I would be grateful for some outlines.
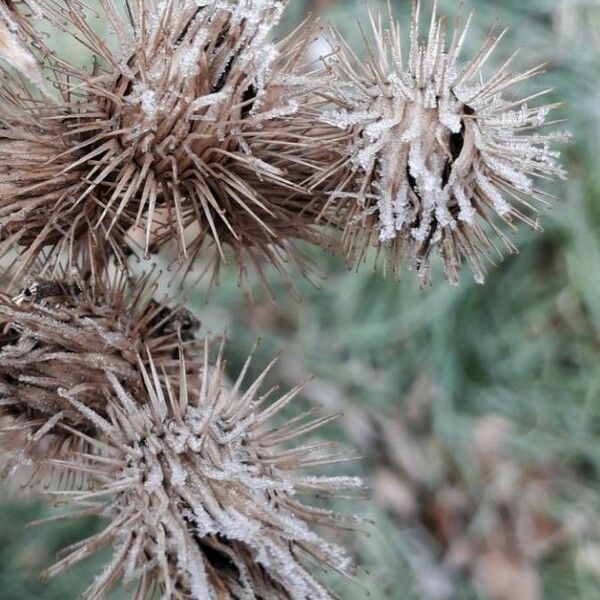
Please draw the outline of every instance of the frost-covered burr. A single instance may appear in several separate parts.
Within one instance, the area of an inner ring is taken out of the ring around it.
[[[407,56],[403,55],[400,25],[391,16],[388,26],[370,14],[374,43],[368,43],[365,61],[360,61],[338,33],[332,32],[339,50],[328,61],[338,81],[328,98],[336,105],[323,111],[321,121],[350,134],[350,140],[344,139],[333,167],[338,182],[330,196],[330,208],[335,208],[336,221],[344,230],[345,245],[350,261],[362,261],[367,246],[374,245],[395,273],[404,262],[416,270],[421,282],[429,281],[431,255],[440,255],[448,280],[456,283],[463,260],[467,260],[477,282],[483,282],[490,251],[497,251],[493,238],[497,236],[509,252],[517,251],[504,230],[519,221],[539,230],[538,209],[553,197],[543,189],[542,180],[565,177],[552,143],[566,139],[566,134],[539,131],[558,104],[535,104],[548,90],[515,97],[513,88],[543,73],[543,65],[519,73],[510,70],[515,54],[489,75],[484,74],[486,64],[505,33],[491,31],[479,51],[466,61],[460,58],[472,14],[448,36],[446,19],[438,16],[435,1],[427,38],[420,37],[421,1],[413,1]]]
[[[9,69],[5,73],[0,111],[0,235],[5,243],[0,250],[16,245],[28,249],[54,248],[55,253],[78,246],[93,232],[95,244],[106,244],[126,264],[127,243],[144,256],[170,243],[175,260],[190,264],[201,252],[210,271],[233,259],[243,276],[248,265],[260,269],[263,263],[273,264],[282,274],[299,256],[290,246],[292,238],[313,239],[311,206],[290,166],[307,167],[294,157],[301,138],[301,100],[317,82],[302,75],[303,48],[309,39],[300,32],[275,45],[270,36],[280,17],[286,2],[249,0],[208,2],[180,0],[128,2],[124,14],[113,0],[99,1],[99,12],[115,35],[114,41],[97,33],[91,25],[88,6],[76,0],[38,4],[43,16],[75,39],[73,44],[92,54],[88,67],[79,67],[74,59],[49,52],[32,34],[28,41],[46,75],[45,87],[51,91],[50,97],[30,92],[24,80]],[[29,266],[29,254],[23,253],[22,265]]]
[[[348,458],[327,443],[311,440],[290,449],[288,442],[313,432],[333,418],[315,416],[313,410],[275,424],[276,416],[300,393],[301,385],[273,400],[272,389],[265,394],[259,393],[270,366],[245,390],[243,384],[249,361],[233,385],[224,382],[222,351],[214,363],[208,360],[209,342],[199,376],[190,377],[185,369],[176,377],[160,380],[158,368],[151,359],[143,371],[145,386],[141,392],[128,392],[112,374],[113,389],[107,400],[107,415],[85,409],[81,416],[103,434],[94,451],[57,465],[77,473],[91,474],[93,484],[88,491],[74,492],[69,499],[75,509],[109,518],[107,526],[98,533],[72,546],[46,574],[52,576],[108,545],[114,547],[112,558],[83,594],[84,599],[101,598],[118,581],[129,584],[135,598],[154,598],[157,591],[165,598],[205,600],[225,598],[317,600],[335,597],[315,576],[310,563],[350,575],[353,563],[340,546],[325,539],[312,528],[351,528],[356,520],[306,502],[309,496],[334,494],[344,489],[361,490],[363,483],[357,478],[308,475],[304,470]]]
[[[34,483],[44,482],[50,474],[43,457],[68,458],[73,451],[85,448],[84,438],[73,434],[74,429],[91,440],[99,433],[82,415],[83,408],[107,416],[106,392],[112,389],[112,381],[115,377],[130,392],[143,388],[141,366],[148,360],[147,351],[152,352],[153,361],[164,377],[180,369],[179,348],[188,359],[188,367],[192,368],[196,342],[193,335],[199,324],[187,310],[154,300],[155,285],[151,275],[134,282],[122,272],[85,277],[78,273],[57,273],[33,277],[19,294],[0,294],[0,447],[7,471],[21,466],[28,471]]]

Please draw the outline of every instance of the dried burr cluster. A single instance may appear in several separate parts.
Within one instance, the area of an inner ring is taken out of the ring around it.
[[[71,34],[93,57],[92,66],[82,67],[50,51],[13,1],[0,5],[6,41],[1,55],[13,68],[3,72],[0,147],[0,228],[3,248],[20,247],[19,274],[30,267],[40,252],[53,256],[68,252],[71,260],[95,246],[106,246],[124,267],[131,252],[147,255],[168,245],[176,262],[215,273],[233,257],[243,280],[250,265],[261,274],[265,263],[274,266],[285,279],[287,264],[302,262],[293,242],[304,240],[344,252],[351,263],[363,261],[367,248],[374,246],[395,273],[406,262],[426,283],[432,255],[439,254],[449,281],[456,282],[464,259],[480,283],[497,236],[509,251],[517,250],[503,229],[519,221],[538,229],[538,207],[551,199],[538,180],[565,176],[550,145],[565,134],[539,131],[557,104],[530,106],[543,92],[515,98],[510,89],[542,73],[541,66],[522,72],[510,72],[511,58],[489,76],[483,74],[486,63],[503,36],[492,32],[471,60],[460,59],[470,19],[453,30],[449,44],[446,21],[433,10],[427,39],[420,38],[420,2],[414,3],[407,56],[403,56],[400,25],[391,18],[387,28],[371,16],[374,41],[366,49],[367,61],[361,61],[335,30],[328,37],[332,51],[315,66],[306,58],[316,29],[306,25],[276,44],[269,39],[284,10],[285,1],[236,0],[215,2],[184,0],[125,2],[122,11],[110,0],[99,0],[100,13],[115,32],[116,50],[92,29],[83,3],[76,0],[31,3],[32,12]]]
[[[362,488],[355,478],[306,475],[305,469],[340,461],[341,455],[315,440],[290,450],[289,441],[312,433],[331,418],[304,414],[276,425],[268,423],[301,391],[299,387],[273,401],[258,392],[269,370],[244,390],[245,366],[236,384],[226,383],[222,350],[214,357],[193,315],[169,301],[156,299],[159,275],[136,276],[129,259],[163,252],[184,272],[208,273],[214,284],[223,265],[235,263],[240,281],[246,283],[250,267],[266,285],[265,265],[291,286],[289,264],[305,269],[298,240],[343,253],[351,264],[363,262],[371,246],[396,273],[405,262],[427,283],[432,256],[438,254],[450,281],[456,282],[463,261],[481,282],[494,233],[512,252],[515,248],[501,227],[519,221],[538,228],[537,206],[549,198],[536,181],[563,174],[551,145],[563,135],[537,132],[556,105],[529,107],[536,94],[516,100],[507,90],[541,73],[541,68],[511,74],[508,61],[488,78],[482,69],[502,36],[491,34],[471,61],[459,58],[467,27],[458,26],[446,44],[446,21],[433,11],[428,37],[420,38],[420,2],[414,2],[408,56],[403,59],[399,23],[371,19],[374,40],[363,63],[335,29],[325,33],[306,23],[279,42],[272,39],[286,0],[98,0],[92,8],[81,0],[0,1],[0,256],[3,266],[0,292],[0,440],[6,472],[53,489],[82,515],[94,514],[110,519],[102,532],[73,546],[47,574],[54,575],[106,545],[115,547],[111,560],[83,595],[101,599],[115,583],[132,583],[133,598],[264,599],[316,600],[336,597],[312,575],[311,562],[351,576],[352,564],[342,549],[313,527],[352,528],[354,521],[301,500],[299,496]],[[42,30],[48,27],[68,35],[81,50],[68,57],[49,48]],[[328,38],[332,51],[312,64],[309,51],[317,35]],[[101,36],[93,27],[95,10],[113,35]]]

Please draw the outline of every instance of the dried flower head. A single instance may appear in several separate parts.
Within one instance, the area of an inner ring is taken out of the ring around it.
[[[107,409],[106,394],[114,377],[128,390],[142,389],[140,366],[145,360],[144,348],[149,348],[163,376],[179,369],[178,347],[182,344],[186,355],[192,356],[195,342],[192,336],[199,323],[186,311],[152,299],[155,288],[150,275],[136,282],[130,280],[122,271],[110,276],[105,274],[85,281],[76,274],[65,276],[59,273],[48,277],[35,277],[17,296],[0,296],[0,415],[3,425],[0,432],[0,447],[8,456],[7,469],[28,461],[33,468],[33,479],[47,475],[47,471],[35,458],[40,455],[67,456],[74,448],[81,449],[80,439],[72,434],[72,428],[94,437],[94,426],[81,417],[81,409],[73,406],[72,399],[76,397],[78,404],[105,416]]]
[[[124,241],[148,254],[172,241],[177,260],[191,262],[207,245],[215,247],[214,265],[228,262],[227,248],[231,248],[243,274],[245,263],[272,262],[281,273],[298,255],[288,251],[291,238],[312,238],[310,203],[289,197],[304,191],[282,167],[295,152],[298,125],[289,123],[287,118],[300,110],[299,97],[306,93],[306,78],[295,74],[308,38],[301,33],[286,40],[285,49],[268,42],[286,2],[249,0],[204,3],[188,0],[126,2],[127,24],[113,0],[100,1],[102,16],[115,32],[119,49],[112,51],[108,40],[96,34],[87,19],[87,7],[77,0],[42,5],[43,15],[94,53],[91,72],[41,48],[38,54],[58,99],[40,99],[29,94],[20,78],[7,75],[0,127],[0,227],[7,244],[41,247],[59,244],[75,246],[85,232],[96,232],[97,243],[109,239],[115,253],[123,259]]]
[[[272,391],[258,395],[270,366],[244,391],[240,391],[250,358],[233,386],[224,384],[222,351],[213,366],[209,364],[207,341],[204,363],[199,379],[189,380],[184,370],[177,389],[166,380],[160,381],[153,361],[144,372],[145,389],[143,397],[130,393],[111,375],[114,388],[107,417],[86,409],[81,414],[104,434],[93,453],[74,457],[70,464],[59,463],[77,472],[92,473],[97,484],[88,492],[75,492],[72,502],[89,515],[90,511],[111,519],[103,531],[69,548],[63,558],[45,573],[51,577],[108,544],[114,546],[114,556],[82,596],[89,599],[102,597],[116,581],[135,582],[135,598],[153,598],[159,588],[163,598],[230,598],[318,600],[334,597],[307,569],[307,561],[348,574],[352,563],[341,548],[324,540],[309,526],[350,527],[356,520],[303,503],[301,495],[328,494],[344,489],[361,489],[362,483],[358,478],[309,476],[296,471],[348,458],[331,450],[331,444],[317,442],[286,450],[282,444],[311,432],[330,421],[332,417],[311,417],[312,410],[277,426],[269,421],[298,395],[301,385],[269,403]]]
[[[348,168],[341,178],[331,202],[337,205],[337,217],[345,231],[345,243],[350,260],[361,261],[369,244],[378,247],[395,273],[403,261],[410,262],[422,282],[428,281],[431,255],[439,253],[448,279],[454,283],[465,258],[479,283],[485,276],[484,257],[495,247],[489,233],[495,233],[511,253],[516,248],[501,228],[502,223],[514,230],[514,221],[521,221],[538,230],[537,203],[545,203],[549,195],[537,187],[536,180],[564,176],[556,152],[549,148],[554,141],[564,139],[565,134],[538,132],[555,104],[532,107],[528,104],[546,92],[516,99],[505,95],[509,89],[543,73],[542,65],[517,74],[510,71],[512,57],[488,78],[482,70],[504,34],[491,31],[480,50],[461,67],[459,58],[471,17],[463,28],[459,21],[448,46],[446,42],[446,19],[438,18],[436,1],[426,41],[419,34],[421,1],[414,0],[410,32],[410,50],[407,58],[403,57],[399,24],[392,19],[388,29],[370,15],[376,46],[367,45],[367,59],[361,62],[337,33],[333,33],[342,49],[329,62],[340,79],[331,96],[338,106],[321,114],[324,122],[351,133],[350,143],[342,146],[341,154]]]

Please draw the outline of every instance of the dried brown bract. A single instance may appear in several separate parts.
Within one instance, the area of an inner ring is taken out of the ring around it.
[[[54,99],[33,98],[20,78],[6,75],[0,134],[0,227],[6,244],[38,249],[51,245],[76,246],[89,231],[95,234],[95,243],[110,242],[113,252],[123,260],[126,243],[148,254],[171,242],[176,260],[189,263],[210,245],[215,252],[203,254],[214,270],[234,256],[242,275],[248,262],[260,270],[263,263],[270,263],[285,276],[287,263],[299,259],[289,244],[293,238],[314,239],[314,214],[297,174],[287,173],[289,165],[305,169],[312,165],[294,158],[303,122],[301,100],[318,81],[302,75],[302,61],[310,33],[299,32],[278,46],[269,41],[270,31],[279,20],[285,1],[199,3],[187,0],[126,2],[124,15],[111,0],[100,1],[102,15],[115,31],[119,49],[112,51],[107,40],[94,33],[83,4],[75,0],[43,4],[43,15],[74,36],[94,55],[91,72],[40,48],[40,64],[51,73],[48,83],[58,97]]]
[[[161,381],[153,361],[144,370],[145,390],[142,397],[127,391],[112,375],[113,388],[106,417],[85,408],[80,415],[104,434],[93,454],[74,456],[71,462],[59,464],[76,472],[93,473],[96,484],[90,492],[74,492],[72,502],[87,514],[92,511],[111,520],[101,532],[69,548],[64,558],[46,572],[53,576],[108,544],[114,547],[114,556],[82,596],[87,599],[101,598],[117,581],[134,582],[134,598],[152,598],[158,589],[165,598],[192,598],[199,600],[226,598],[318,600],[334,597],[311,573],[308,563],[349,574],[352,563],[340,547],[325,540],[310,527],[352,528],[356,520],[303,502],[302,496],[334,494],[343,489],[362,489],[362,481],[353,477],[307,476],[302,470],[348,458],[324,442],[309,442],[289,450],[286,443],[314,431],[333,418],[314,416],[313,410],[276,425],[271,420],[299,394],[301,385],[271,402],[272,390],[261,396],[259,392],[270,366],[245,390],[241,390],[249,361],[232,387],[224,383],[221,351],[214,366],[205,359],[198,381],[181,370],[177,392],[175,382]]]
[[[491,234],[496,235],[510,253],[517,250],[501,227],[506,226],[514,230],[518,220],[539,230],[537,207],[552,198],[539,188],[539,181],[564,176],[552,143],[565,138],[564,134],[539,132],[556,103],[534,107],[529,104],[547,92],[514,98],[510,89],[543,73],[542,65],[516,74],[509,69],[514,55],[488,78],[483,68],[504,34],[490,33],[478,53],[461,65],[460,56],[471,17],[464,26],[458,23],[447,45],[446,19],[437,17],[435,2],[427,39],[422,39],[419,34],[421,1],[414,0],[408,57],[403,56],[399,23],[391,18],[387,28],[370,14],[375,44],[367,43],[367,59],[361,62],[337,32],[332,33],[341,49],[329,62],[339,81],[328,96],[338,107],[323,112],[320,120],[351,135],[340,144],[340,157],[329,172],[339,180],[329,202],[335,220],[344,231],[344,244],[350,262],[362,262],[368,246],[375,246],[393,272],[398,272],[403,262],[415,269],[421,282],[429,282],[431,256],[439,254],[449,281],[456,282],[462,263],[466,259],[478,283],[485,277],[485,261],[496,248]],[[319,179],[327,181],[327,173]]]
[[[110,276],[104,275],[85,281],[74,274],[34,278],[17,296],[0,296],[0,385],[2,426],[0,437],[0,448],[9,455],[8,468],[30,460],[34,479],[47,473],[44,464],[35,464],[40,453],[53,456],[66,456],[75,448],[81,448],[80,440],[72,430],[94,437],[94,427],[81,416],[80,405],[106,416],[107,405],[106,394],[113,376],[128,390],[142,389],[141,365],[147,358],[145,351],[150,350],[163,377],[179,368],[178,349],[182,343],[188,358],[194,354],[194,333],[199,324],[187,311],[153,299],[154,287],[151,277],[132,282],[122,271]]]

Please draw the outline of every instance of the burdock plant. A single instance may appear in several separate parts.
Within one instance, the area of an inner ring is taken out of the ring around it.
[[[89,6],[78,0],[21,3],[0,0],[0,78],[0,256],[6,264],[0,280],[0,443],[6,471],[45,485],[77,515],[95,515],[109,520],[101,532],[70,547],[46,575],[55,575],[107,545],[115,551],[104,569],[83,594],[86,599],[102,598],[119,581],[132,590],[134,598],[319,600],[338,597],[315,577],[314,565],[352,576],[352,561],[326,531],[353,529],[356,522],[305,498],[362,488],[356,478],[307,475],[305,469],[333,464],[348,457],[312,436],[333,418],[309,411],[287,419],[287,406],[301,391],[301,385],[273,400],[273,387],[261,394],[270,366],[245,388],[248,361],[234,384],[227,381],[222,350],[212,359],[208,339],[198,336],[199,323],[186,309],[158,297],[159,276],[137,276],[128,259],[133,251],[144,258],[164,248],[184,272],[197,267],[214,275],[233,256],[241,280],[251,264],[264,284],[263,265],[271,265],[289,285],[288,262],[302,263],[293,241],[307,241],[345,252],[351,262],[359,262],[373,245],[395,272],[405,260],[427,281],[431,256],[437,251],[452,282],[465,258],[480,282],[494,231],[510,250],[515,249],[501,226],[520,220],[537,229],[537,205],[549,197],[535,181],[564,174],[550,145],[562,135],[537,132],[555,105],[530,108],[533,98],[508,99],[506,90],[541,73],[541,67],[513,75],[507,61],[492,77],[482,77],[483,66],[502,36],[491,34],[471,61],[459,61],[467,28],[457,27],[447,45],[445,20],[433,13],[427,41],[419,37],[420,2],[414,3],[408,58],[402,58],[399,24],[372,20],[375,45],[367,44],[367,60],[361,63],[337,32],[333,32],[331,53],[313,64],[307,55],[316,30],[306,24],[277,43],[270,39],[287,3],[283,0],[124,0],[98,0],[98,10],[115,35],[113,41],[98,34],[88,22]],[[75,39],[94,58],[88,69],[48,48],[30,11]],[[307,434],[311,439],[290,449],[289,443]]]
[[[306,565],[313,563],[350,575],[352,563],[342,548],[323,539],[308,526],[352,528],[354,520],[306,503],[303,497],[360,489],[363,483],[357,478],[306,475],[299,471],[337,461],[341,455],[327,443],[312,442],[290,449],[281,444],[306,435],[329,422],[332,417],[316,417],[306,413],[276,426],[272,419],[300,393],[301,385],[271,401],[272,389],[261,396],[259,392],[270,366],[246,390],[241,387],[249,365],[249,359],[235,384],[226,385],[221,351],[213,365],[205,354],[201,375],[190,378],[184,368],[176,377],[162,380],[152,359],[142,370],[145,386],[140,395],[126,391],[115,376],[111,376],[113,387],[107,399],[108,417],[81,405],[81,417],[103,433],[94,455],[74,453],[69,461],[53,461],[73,471],[91,475],[94,482],[90,490],[72,493],[71,504],[80,505],[82,514],[94,513],[111,519],[101,532],[67,549],[65,557],[47,571],[50,576],[83,559],[105,545],[114,545],[114,556],[84,594],[84,598],[100,598],[117,581],[134,582],[134,598],[153,598],[158,587],[166,598],[219,598],[328,599],[332,594],[312,576]]]
[[[49,98],[34,97],[23,77],[6,74],[0,133],[0,158],[3,181],[0,190],[0,226],[6,246],[17,244],[34,252],[50,247],[56,253],[79,244],[94,233],[93,244],[106,245],[125,263],[126,244],[146,255],[171,242],[178,262],[192,261],[202,249],[214,268],[227,261],[227,248],[233,251],[243,277],[246,262],[260,270],[266,260],[283,274],[287,263],[299,257],[289,244],[293,238],[313,239],[310,204],[297,181],[297,175],[286,172],[286,164],[307,168],[293,156],[303,129],[302,99],[319,80],[309,80],[300,70],[308,35],[291,36],[281,48],[266,39],[283,12],[284,2],[194,2],[174,0],[155,6],[153,2],[126,2],[124,15],[111,0],[100,1],[101,14],[115,30],[119,48],[110,50],[108,41],[97,35],[86,20],[86,6],[76,0],[44,4],[39,10],[59,29],[64,29],[93,54],[93,68],[87,71],[32,40],[42,68],[51,73],[47,85],[53,92]]]
[[[390,268],[397,273],[404,262],[416,270],[420,281],[429,282],[431,257],[436,253],[440,255],[448,280],[457,282],[459,269],[466,258],[477,282],[484,282],[486,257],[496,249],[493,236],[497,236],[509,252],[517,251],[502,227],[514,228],[519,221],[539,230],[538,208],[553,198],[540,187],[540,181],[566,175],[558,162],[558,153],[550,148],[553,142],[564,139],[566,134],[539,131],[558,104],[529,105],[550,90],[514,97],[510,89],[543,73],[543,64],[522,72],[510,71],[516,53],[488,77],[483,69],[505,33],[491,31],[480,49],[472,58],[461,60],[461,53],[472,15],[463,26],[460,21],[449,35],[445,17],[438,18],[435,2],[426,39],[420,36],[421,0],[414,0],[410,25],[408,55],[403,54],[400,24],[391,19],[388,27],[369,13],[375,44],[367,43],[367,60],[361,61],[335,30],[332,35],[340,50],[328,61],[337,76],[334,88],[327,96],[337,107],[322,111],[321,120],[348,133],[329,173],[338,180],[331,193],[335,221],[344,231],[344,245],[350,261],[361,262],[369,245],[376,246]]]
[[[32,482],[44,481],[49,472],[44,463],[35,462],[41,456],[64,457],[75,449],[82,451],[81,438],[74,434],[74,430],[95,438],[96,432],[92,423],[82,418],[82,407],[107,417],[106,390],[114,376],[130,393],[143,387],[142,369],[150,352],[163,378],[180,371],[180,352],[187,361],[188,376],[195,367],[193,359],[198,343],[193,337],[199,323],[185,308],[154,299],[156,278],[149,276],[134,281],[121,270],[109,275],[104,271],[95,277],[75,272],[65,274],[59,271],[52,274],[36,276],[17,294],[3,293],[0,297],[0,385],[2,402],[0,412],[3,425],[1,446],[6,456],[5,469],[28,463],[33,467]]]

